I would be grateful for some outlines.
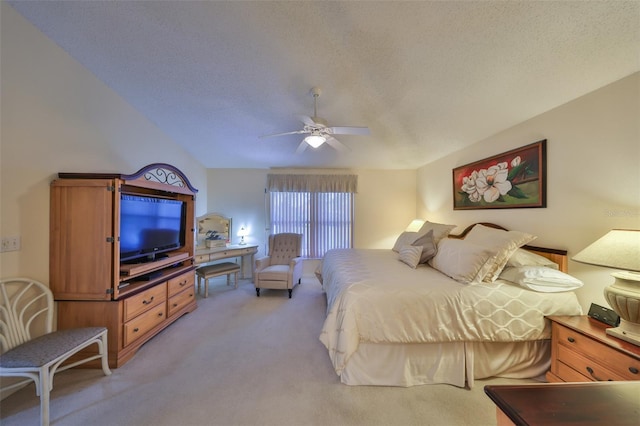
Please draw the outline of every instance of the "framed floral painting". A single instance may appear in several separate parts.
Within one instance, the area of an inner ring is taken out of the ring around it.
[[[546,208],[546,139],[488,158],[453,169],[453,198],[454,210],[475,209],[520,208]]]

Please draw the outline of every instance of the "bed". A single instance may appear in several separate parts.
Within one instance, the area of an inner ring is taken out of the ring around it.
[[[458,235],[448,235],[454,226],[427,222],[419,232],[399,235],[393,250],[367,249],[338,249],[328,251],[321,262],[319,275],[327,300],[327,315],[319,338],[327,349],[335,371],[343,384],[354,385],[409,386],[440,383],[472,388],[475,380],[490,377],[531,378],[541,376],[548,370],[550,362],[550,325],[545,315],[577,315],[583,312],[574,291],[583,284],[566,273],[567,259],[565,251],[528,246],[535,236],[486,223],[472,225]]]

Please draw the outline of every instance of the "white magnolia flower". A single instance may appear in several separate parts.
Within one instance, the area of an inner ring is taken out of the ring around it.
[[[476,180],[478,176],[478,172],[474,170],[470,176],[463,177],[463,183],[461,189],[468,194],[469,200],[473,202],[479,202],[481,198],[481,194],[478,191],[476,184]]]
[[[516,156],[511,162],[511,167],[515,167],[521,164],[521,158],[520,156]]]
[[[475,181],[475,184],[478,191],[483,197],[486,202],[495,202],[500,196],[508,193],[512,188],[511,182],[507,180],[508,174],[508,166],[506,162],[503,162],[490,167],[486,170],[481,170],[478,177]]]

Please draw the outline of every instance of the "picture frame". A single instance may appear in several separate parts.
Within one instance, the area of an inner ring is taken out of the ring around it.
[[[546,139],[455,168],[452,172],[453,180],[453,210],[490,209],[531,208],[546,208]]]

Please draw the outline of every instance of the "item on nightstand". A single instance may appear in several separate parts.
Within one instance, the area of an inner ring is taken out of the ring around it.
[[[573,260],[583,263],[625,270],[634,272],[615,272],[611,274],[616,280],[611,286],[605,288],[604,293],[606,299],[613,309],[620,317],[620,325],[615,328],[607,329],[607,333],[633,344],[640,346],[640,311],[638,307],[640,300],[640,230],[630,230],[614,229],[598,240],[590,245],[574,256]]]
[[[617,327],[620,323],[620,319],[619,315],[612,310],[602,306],[592,303],[589,310],[588,315],[590,317],[613,327]]]

